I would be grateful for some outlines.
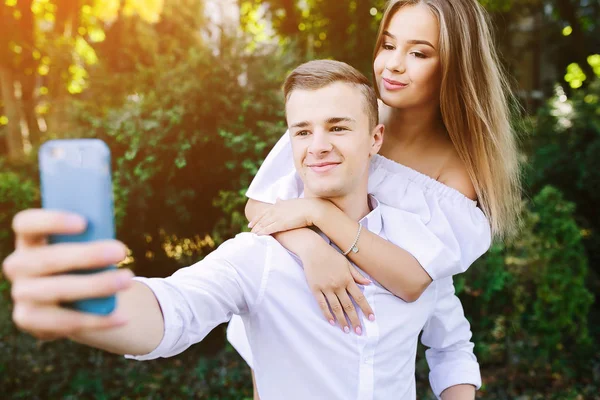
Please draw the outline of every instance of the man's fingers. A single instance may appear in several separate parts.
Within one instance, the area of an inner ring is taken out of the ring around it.
[[[348,286],[347,291],[364,314],[370,321],[374,321],[375,318],[374,313],[362,291],[360,289],[355,283],[352,283]]]
[[[340,326],[345,333],[349,333],[350,331],[344,312],[343,308],[336,294],[332,292],[328,292],[324,294],[335,317]]]
[[[42,306],[25,303],[20,303],[15,305],[13,312],[13,320],[19,329],[29,332],[34,336],[43,339],[63,338],[85,330],[95,330],[112,328],[124,325],[128,321],[125,317],[118,313],[114,313],[108,316],[99,316],[66,309],[55,306]]]
[[[29,209],[19,213],[13,218],[12,227],[17,238],[17,245],[22,246],[33,245],[40,242],[40,238],[50,235],[55,234],[71,235],[80,233],[84,231],[87,224],[84,218],[75,214],[57,211],[38,209]]]
[[[324,294],[319,290],[315,290],[314,289],[313,294],[321,311],[328,322],[333,326],[335,326],[335,321],[334,317],[331,312],[326,298]]]
[[[63,302],[69,302],[89,298],[95,298],[104,297],[116,294],[117,292],[126,288],[131,284],[133,275],[130,270],[114,270],[90,274],[64,275],[33,279],[19,279],[12,287],[12,295],[15,302],[46,304],[57,304]]]
[[[11,254],[3,263],[4,272],[11,281],[18,277],[26,277],[56,274],[82,269],[90,269],[104,267],[121,262],[126,257],[126,247],[118,241],[111,240],[88,243],[64,243],[18,251]]]
[[[345,288],[336,293],[344,311],[348,318],[356,334],[361,335],[362,333],[362,329],[358,315],[355,307],[347,293]]]

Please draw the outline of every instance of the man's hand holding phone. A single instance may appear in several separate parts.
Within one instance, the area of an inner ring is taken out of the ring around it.
[[[133,273],[129,270],[112,269],[92,274],[71,274],[76,271],[101,268],[122,261],[126,255],[126,247],[116,240],[95,241],[93,242],[48,244],[48,235],[74,235],[82,233],[86,228],[86,221],[77,215],[61,212],[35,209],[23,211],[14,217],[13,226],[16,238],[16,249],[3,263],[3,273],[12,283],[12,295],[14,302],[13,318],[16,325],[36,337],[47,340],[67,337],[85,331],[100,330],[120,326],[127,323],[125,316],[115,312],[107,316],[94,315],[62,307],[60,304],[90,298],[111,296],[129,287],[132,283]]]
[[[16,239],[16,249],[3,263],[4,274],[12,283],[12,295],[14,302],[13,319],[18,328],[42,339],[68,338],[84,344],[118,354],[147,354],[158,346],[164,331],[164,320],[157,299],[147,285],[134,281],[132,271],[114,267],[126,257],[126,246],[114,239],[114,222],[110,168],[110,149],[98,139],[71,139],[50,141],[41,146],[39,154],[42,201],[43,209],[25,210],[14,217],[13,226]]]

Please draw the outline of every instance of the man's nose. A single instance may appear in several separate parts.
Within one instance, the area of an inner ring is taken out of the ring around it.
[[[325,132],[319,130],[314,132],[312,136],[312,140],[309,147],[309,152],[314,155],[322,155],[331,151],[333,147],[331,142],[329,139],[329,135]]]

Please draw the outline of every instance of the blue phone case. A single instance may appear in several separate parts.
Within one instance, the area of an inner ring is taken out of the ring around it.
[[[85,232],[76,236],[56,235],[49,238],[50,243],[71,242],[84,242],[108,239],[113,239],[115,235],[110,160],[110,150],[103,141],[96,139],[69,139],[67,140],[54,140],[44,143],[39,150],[39,161],[41,184],[42,204],[43,208],[73,212],[86,218],[88,224]],[[101,298],[91,298],[64,305],[85,312],[104,315],[111,313],[115,309],[116,303],[115,296]],[[79,271],[76,273],[92,273],[115,267],[109,266],[94,270]]]

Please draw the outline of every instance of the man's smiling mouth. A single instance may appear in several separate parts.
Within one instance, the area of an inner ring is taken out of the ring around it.
[[[327,172],[333,169],[339,165],[340,165],[340,162],[318,162],[320,163],[315,163],[307,164],[307,168],[308,166],[313,172],[322,173]]]

